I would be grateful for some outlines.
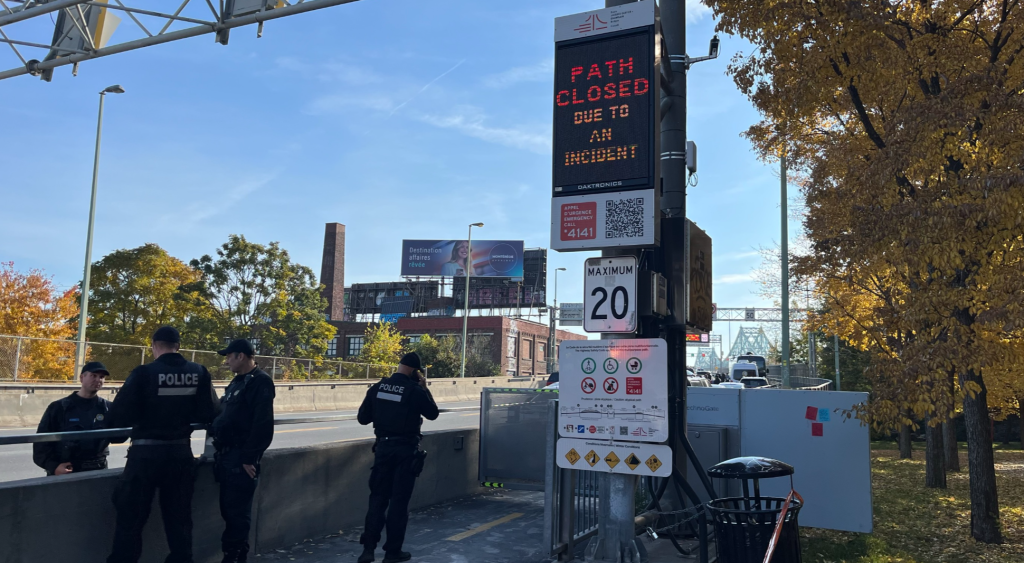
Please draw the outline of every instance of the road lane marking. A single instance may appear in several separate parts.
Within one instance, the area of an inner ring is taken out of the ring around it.
[[[466,538],[487,530],[499,525],[523,516],[523,513],[512,513],[512,514],[485,524],[479,526],[470,530],[446,538],[446,541],[459,541]]]
[[[312,431],[334,429],[338,429],[335,427],[317,427],[315,428],[293,429],[291,430],[275,431],[274,434],[279,434],[299,432]]]

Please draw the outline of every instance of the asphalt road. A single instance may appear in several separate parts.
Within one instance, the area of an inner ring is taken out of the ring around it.
[[[373,437],[372,427],[359,425],[356,420],[277,425],[273,442],[269,449],[286,448],[328,443],[355,441]],[[32,446],[28,444],[0,445],[0,482],[4,482],[44,476],[44,472],[32,462]],[[436,421],[424,421],[423,432],[479,427],[479,411],[442,413]],[[111,468],[124,467],[128,444],[111,444],[108,463]],[[321,411],[309,413],[290,413],[278,415],[277,419],[291,419],[314,416],[355,415],[355,410],[345,411]],[[205,435],[200,431],[193,433],[192,448],[197,457],[203,451]],[[463,407],[479,407],[479,401],[438,403],[441,409]],[[33,433],[36,428],[0,429],[0,436],[4,436]]]

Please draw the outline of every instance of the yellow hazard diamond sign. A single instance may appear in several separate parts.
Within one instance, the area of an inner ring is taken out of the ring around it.
[[[605,456],[604,460],[610,468],[614,468],[620,461],[619,457],[612,451]]]
[[[583,457],[592,468],[599,460],[599,457],[594,450],[591,450]]]
[[[581,457],[574,448],[568,451],[565,455],[566,459],[568,460],[571,465],[576,465],[575,464]]]
[[[651,455],[645,463],[648,468],[653,472],[655,472],[662,466],[662,462],[658,459],[656,455]]]
[[[636,455],[632,453],[625,459],[625,463],[629,466],[631,470],[635,470],[641,463],[640,459]]]

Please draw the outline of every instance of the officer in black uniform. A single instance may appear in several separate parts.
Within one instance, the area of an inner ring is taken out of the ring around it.
[[[440,413],[427,387],[419,356],[409,352],[401,360],[396,373],[370,387],[357,415],[358,422],[363,425],[373,423],[376,440],[374,447],[375,459],[369,482],[370,493],[369,506],[360,542],[365,548],[356,563],[369,563],[374,561],[374,551],[386,523],[387,539],[384,545],[384,563],[396,563],[411,560],[411,554],[402,550],[408,519],[408,507],[416,478],[422,469],[426,453],[419,450],[421,416],[434,421]]]
[[[47,408],[37,428],[37,433],[95,430],[107,428],[106,417],[111,403],[97,394],[103,386],[105,377],[109,375],[107,368],[100,362],[88,362],[83,367],[80,376],[81,388],[67,397],[51,403]],[[72,441],[33,443],[33,461],[45,470],[47,475],[61,475],[69,473],[107,469],[108,440],[76,440]]]
[[[137,563],[142,551],[142,531],[148,517],[156,489],[160,490],[160,504],[169,551],[164,563],[193,563],[191,509],[194,481],[194,460],[190,440],[192,423],[209,423],[215,418],[218,406],[210,375],[204,366],[188,361],[179,353],[180,335],[176,329],[164,325],[152,336],[152,351],[156,360],[133,370],[116,396],[107,417],[110,427],[132,427],[127,463],[114,493],[114,502],[117,513],[113,547],[107,563]]]
[[[222,537],[223,563],[245,563],[247,558],[253,496],[257,485],[261,457],[272,441],[274,429],[273,401],[275,396],[274,384],[270,376],[258,367],[254,360],[255,351],[250,342],[243,338],[231,342],[226,349],[219,351],[220,355],[225,356],[228,367],[236,375],[226,389],[221,401],[221,412],[214,421],[211,431],[217,452],[214,465],[215,476],[220,485],[220,512],[226,524]]]

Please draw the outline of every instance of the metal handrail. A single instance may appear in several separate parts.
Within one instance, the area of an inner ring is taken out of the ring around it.
[[[133,428],[114,428],[110,429],[29,434],[6,436],[0,436],[0,446],[7,445],[35,443],[58,442],[73,439],[112,438],[130,437]],[[278,418],[274,420],[274,426],[281,425],[355,420],[358,415],[332,415],[328,416],[297,417],[293,418]],[[453,408],[438,409],[440,413],[478,411],[481,407],[451,407]],[[208,424],[191,424],[192,430],[208,430]]]

